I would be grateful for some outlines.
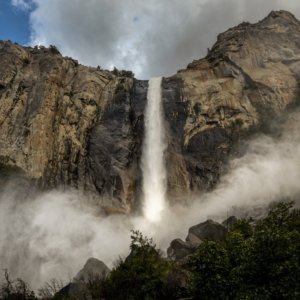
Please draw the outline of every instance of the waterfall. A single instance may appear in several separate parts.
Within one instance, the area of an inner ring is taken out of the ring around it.
[[[144,215],[149,221],[159,221],[161,212],[166,207],[166,171],[164,158],[165,142],[164,120],[163,118],[161,98],[161,85],[162,77],[154,78],[149,80],[149,84],[147,98],[147,102],[145,110],[145,128],[143,149],[142,158],[143,187],[144,201],[144,205],[143,209]]]

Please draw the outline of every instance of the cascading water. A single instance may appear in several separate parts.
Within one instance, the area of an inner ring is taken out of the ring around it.
[[[164,158],[165,142],[164,122],[163,118],[161,98],[161,85],[162,77],[154,78],[149,80],[149,84],[147,98],[147,103],[145,111],[145,131],[143,148],[142,161],[143,182],[144,204],[144,216],[150,221],[155,222],[160,220],[160,215],[166,204],[166,171]]]

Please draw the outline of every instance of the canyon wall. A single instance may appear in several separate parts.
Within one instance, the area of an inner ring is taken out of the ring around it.
[[[109,71],[83,66],[73,59],[62,56],[55,47],[23,47],[7,41],[0,43],[0,178],[18,173],[27,178],[40,189],[63,188],[76,188],[91,196],[94,202],[110,212],[127,212],[138,207],[141,194],[142,179],[140,165],[144,127],[144,112],[147,94],[148,82],[135,79],[129,71]],[[221,174],[225,172],[227,159],[236,154],[237,145],[253,133],[268,129],[272,122],[279,122],[283,112],[293,108],[299,99],[300,53],[300,22],[289,12],[274,12],[256,24],[243,23],[219,35],[216,43],[204,58],[193,62],[173,76],[162,79],[162,97],[167,135],[166,163],[168,172],[168,192],[170,201],[185,201],[191,193],[213,189]]]

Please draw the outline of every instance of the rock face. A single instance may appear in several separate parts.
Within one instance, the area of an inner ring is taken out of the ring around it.
[[[143,118],[148,82],[134,79],[130,72],[107,71],[83,66],[70,58],[62,57],[55,47],[45,48],[22,47],[8,42],[0,42],[0,172],[4,173],[17,171],[25,175],[41,188],[71,187],[84,191],[93,198],[96,203],[110,211],[127,212],[137,206],[141,193],[141,171],[139,166],[142,148],[144,122]],[[288,12],[274,12],[256,24],[243,23],[219,35],[217,41],[205,58],[195,61],[172,77],[163,79],[162,88],[168,143],[166,158],[168,173],[168,192],[170,201],[182,200],[191,192],[203,191],[214,187],[225,168],[227,160],[237,142],[251,133],[266,127],[270,119],[275,119],[292,104],[296,104],[299,94],[300,62],[300,22]]]
[[[300,56],[300,22],[290,13],[283,11],[271,12],[269,16],[256,24],[243,23],[219,35],[216,43],[208,53],[206,58],[194,61],[184,70],[179,71],[174,77],[164,79],[163,91],[167,124],[169,125],[169,145],[168,152],[169,190],[184,194],[188,191],[195,191],[213,188],[224,168],[228,155],[232,153],[232,147],[241,139],[247,137],[250,133],[265,128],[270,120],[275,119],[289,106],[299,100]]]
[[[46,48],[26,48],[7,42],[0,42],[0,168],[3,172],[19,170],[41,187],[48,188],[67,186],[87,191],[103,206],[127,211],[135,198],[136,188],[139,179],[138,162],[140,155],[143,105],[145,101],[134,101],[132,94],[136,85],[137,92],[143,89],[143,83],[134,84],[135,80],[122,72],[114,74],[110,72],[82,66],[72,59],[62,57],[54,47]]]

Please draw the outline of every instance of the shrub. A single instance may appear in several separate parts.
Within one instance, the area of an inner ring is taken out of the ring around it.
[[[168,262],[162,258],[161,252],[157,249],[152,239],[145,237],[138,231],[132,231],[130,250],[131,248],[131,253],[125,260],[121,259],[116,267],[112,271],[109,280],[107,292],[104,296],[108,299],[128,299],[133,300],[137,299],[154,300],[163,299],[165,282],[170,270]]]
[[[60,53],[56,46],[52,45],[51,46],[50,44],[49,49],[52,54],[60,54]]]
[[[201,244],[195,255],[190,259],[189,268],[192,274],[191,289],[194,299],[300,299],[300,211],[292,208],[293,203],[278,203],[271,208],[267,216],[254,224],[249,220],[239,220],[233,227],[224,244],[213,242],[205,242]]]
[[[1,284],[0,289],[0,299],[3,300],[35,300],[37,299],[34,293],[30,288],[28,284],[21,279],[19,278],[14,280],[10,278],[10,276],[7,270],[4,270],[4,282]]]

